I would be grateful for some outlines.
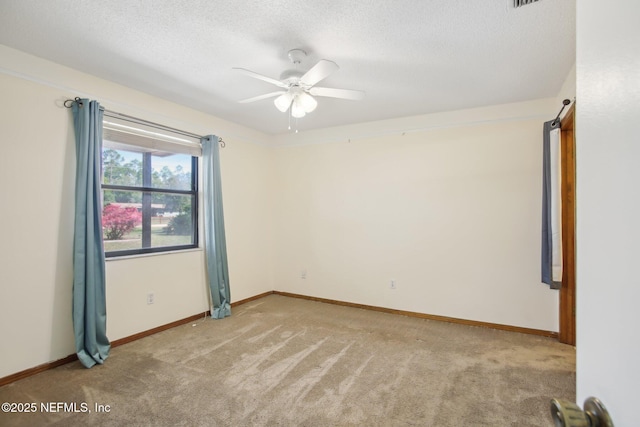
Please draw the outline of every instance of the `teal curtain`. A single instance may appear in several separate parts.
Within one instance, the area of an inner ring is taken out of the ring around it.
[[[207,261],[207,273],[212,304],[211,313],[211,318],[220,319],[231,315],[229,279],[223,209],[220,168],[219,149],[219,140],[217,136],[209,135],[201,139],[203,154],[204,231],[205,243],[205,250]]]
[[[73,103],[72,108],[74,123],[76,147],[76,158],[75,218],[74,233],[73,264],[74,273],[73,282],[73,304],[72,311],[77,357],[87,369],[97,364],[102,364],[109,355],[110,343],[106,335],[105,263],[105,259],[102,238],[101,191],[101,159],[103,110],[98,102],[82,99]]]

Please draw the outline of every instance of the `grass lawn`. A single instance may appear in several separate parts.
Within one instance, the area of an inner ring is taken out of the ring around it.
[[[142,240],[141,238],[142,230],[141,226],[135,228],[120,240],[104,240],[104,246],[105,252],[133,249],[140,249],[142,246]],[[162,246],[168,246],[183,245],[192,243],[190,235],[169,235],[165,234],[165,226],[152,226],[151,244],[153,247]]]

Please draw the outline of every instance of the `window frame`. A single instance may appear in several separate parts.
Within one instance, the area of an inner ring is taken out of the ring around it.
[[[198,187],[198,157],[191,155],[191,190],[184,190],[152,187],[143,185],[139,186],[129,186],[104,183],[104,174],[101,169],[101,198],[102,210],[104,210],[104,190],[127,191],[138,192],[144,196],[145,193],[156,194],[172,194],[190,196],[192,201],[191,215],[192,231],[192,243],[181,245],[146,247],[131,249],[108,251],[104,250],[104,242],[103,247],[105,258],[113,258],[156,253],[171,252],[186,250],[199,249],[198,211],[199,188]],[[152,167],[143,163],[143,176],[145,173],[145,167]],[[136,148],[136,144],[124,143]],[[104,145],[101,149],[101,155],[105,151]]]

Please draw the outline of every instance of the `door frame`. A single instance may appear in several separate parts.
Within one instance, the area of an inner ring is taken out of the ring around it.
[[[559,296],[559,333],[558,338],[560,342],[572,345],[576,345],[576,252],[575,243],[576,209],[575,172],[576,168],[575,159],[575,103],[573,103],[561,121],[561,177],[562,255],[562,283]]]

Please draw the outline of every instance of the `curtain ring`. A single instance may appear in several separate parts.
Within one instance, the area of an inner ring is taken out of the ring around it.
[[[63,106],[67,108],[71,108],[74,102],[77,103],[82,107],[83,105],[81,98],[77,97],[76,97],[72,100],[73,99],[68,99],[64,101]],[[68,105],[66,104],[69,103]]]

